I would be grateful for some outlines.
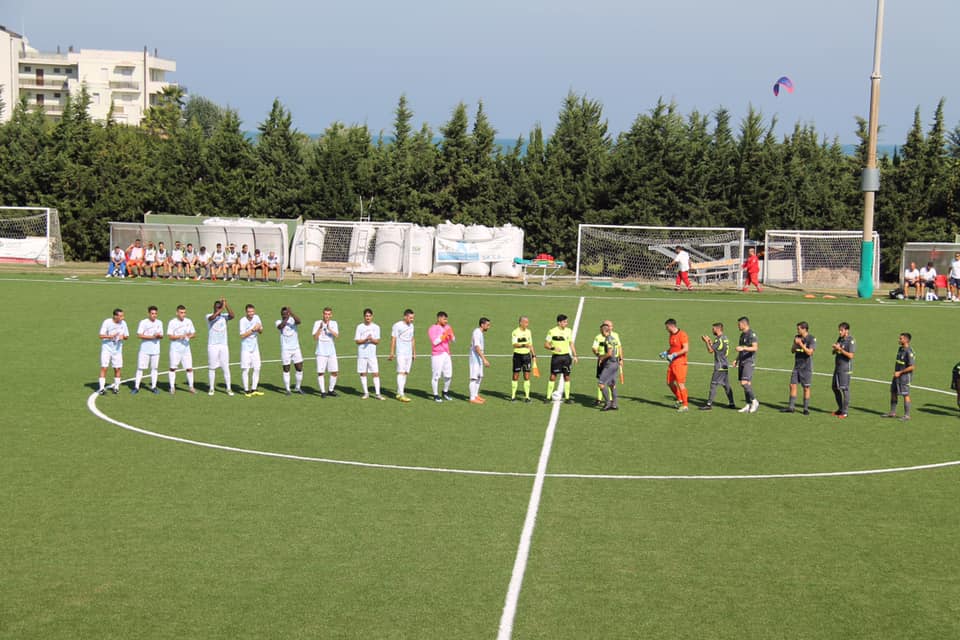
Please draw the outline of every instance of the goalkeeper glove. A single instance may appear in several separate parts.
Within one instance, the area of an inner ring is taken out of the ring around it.
[[[668,354],[666,360],[667,358],[668,363],[672,363],[676,356],[675,354]]]
[[[659,358],[662,359],[666,359],[668,358],[668,354],[667,351],[664,351],[659,354]]]

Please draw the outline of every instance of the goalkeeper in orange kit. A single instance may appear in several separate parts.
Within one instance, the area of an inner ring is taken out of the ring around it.
[[[669,349],[660,354],[661,359],[666,359],[669,363],[667,375],[667,383],[677,400],[677,411],[682,412],[688,411],[688,393],[685,385],[688,365],[687,360],[687,355],[689,351],[689,340],[686,333],[678,328],[676,320],[670,318],[664,323],[669,336]]]

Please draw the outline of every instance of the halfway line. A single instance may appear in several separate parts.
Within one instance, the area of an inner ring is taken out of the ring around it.
[[[560,401],[555,400],[551,412],[539,460],[532,490],[508,589],[498,631],[498,640],[509,640],[512,636],[512,630],[527,563],[548,464],[560,409]],[[571,337],[576,338],[584,304],[584,297],[580,297]]]

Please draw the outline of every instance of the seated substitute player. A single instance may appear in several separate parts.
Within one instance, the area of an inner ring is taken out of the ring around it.
[[[99,384],[98,395],[105,395],[105,384],[106,370],[111,367],[114,369],[114,383],[111,389],[115,395],[119,392],[123,362],[122,354],[123,342],[128,339],[129,333],[127,325],[124,319],[124,310],[117,308],[113,310],[112,317],[106,319],[102,322],[99,333],[101,345]]]
[[[920,273],[916,266],[916,262],[910,262],[909,266],[904,272],[904,282],[903,286],[904,292],[904,296],[908,298],[910,288],[913,287],[914,291],[914,299],[916,300],[920,299],[920,292],[921,284]]]
[[[727,396],[730,408],[735,408],[734,393],[729,381],[729,355],[730,347],[728,338],[724,333],[724,326],[720,321],[712,324],[712,337],[704,335],[700,337],[705,343],[707,351],[714,355],[714,366],[707,403],[698,409],[703,410],[712,410],[715,396],[718,388],[723,388]]]
[[[248,281],[257,279],[259,273],[264,270],[264,258],[260,250],[255,248],[252,259],[248,267]]]
[[[920,268],[919,272],[920,278],[920,299],[926,300],[928,295],[932,293],[931,300],[938,300],[938,294],[936,282],[937,272],[933,262],[929,261],[925,266]]]
[[[216,243],[215,248],[210,257],[210,264],[211,280],[226,279],[226,254],[221,243]]]
[[[208,370],[209,386],[208,395],[213,396],[215,392],[215,385],[216,371],[218,367],[222,369],[227,395],[233,396],[231,381],[231,375],[229,367],[229,356],[227,323],[236,316],[223,296],[213,303],[213,311],[206,316],[208,327]]]
[[[389,361],[396,359],[397,385],[396,397],[401,402],[407,403],[411,401],[405,394],[405,385],[415,357],[415,339],[414,324],[415,314],[413,310],[408,308],[403,313],[403,318],[392,326]]]
[[[511,401],[515,401],[519,383],[519,378],[522,372],[524,378],[523,387],[525,403],[531,402],[530,395],[530,374],[536,355],[534,351],[532,333],[529,327],[529,320],[527,316],[519,316],[518,325],[512,332],[511,339],[513,350],[513,372],[511,386]]]
[[[489,368],[490,364],[484,353],[484,335],[488,330],[491,324],[489,319],[485,317],[480,317],[478,327],[472,331],[469,359],[469,402],[475,404],[484,404],[486,400],[479,395],[485,366]]]
[[[668,350],[661,353],[660,357],[668,360],[667,385],[676,398],[676,407],[678,412],[689,412],[688,399],[688,392],[685,385],[688,366],[689,340],[685,331],[679,329],[675,319],[669,317],[664,324],[669,336]]]
[[[119,245],[116,245],[110,255],[110,259],[108,265],[108,271],[105,277],[114,277],[125,278],[126,274],[126,254]]]
[[[261,358],[259,350],[259,337],[263,330],[263,326],[260,318],[256,313],[254,304],[247,304],[245,308],[245,316],[239,320],[239,330],[241,341],[241,353],[240,358],[241,376],[245,397],[264,396],[258,388],[261,366]],[[252,369],[252,381],[248,378]]]
[[[836,418],[843,419],[847,417],[850,404],[850,382],[856,348],[856,342],[850,332],[850,325],[842,321],[838,326],[839,335],[832,348],[835,358],[835,364],[832,382],[832,386],[837,404],[837,409],[833,414]]]
[[[137,331],[137,336],[141,341],[138,356],[138,361],[134,384],[130,394],[138,394],[144,370],[150,368],[151,382],[150,391],[154,394],[158,394],[158,374],[160,351],[160,341],[163,337],[163,323],[158,318],[158,307],[151,305],[148,309],[148,317],[140,321]]]
[[[227,280],[232,281],[237,279],[239,254],[236,250],[235,244],[230,243],[225,253],[225,264],[224,279]]]
[[[180,241],[176,239],[174,247],[171,251],[168,277],[174,277],[179,280],[187,274],[184,250]]]
[[[545,341],[545,348],[552,352],[549,378],[545,402],[549,403],[554,399],[553,395],[557,377],[562,375],[563,398],[568,405],[574,402],[570,397],[570,377],[572,364],[578,363],[578,359],[571,329],[569,328],[567,315],[559,314],[557,318],[557,325],[548,332]]]
[[[790,380],[788,406],[780,411],[786,413],[795,413],[798,385],[803,387],[803,415],[809,415],[809,405],[812,379],[813,375],[813,355],[816,348],[816,338],[809,333],[809,326],[807,322],[803,321],[796,325],[797,331],[791,346],[791,351],[794,355],[795,361]]]
[[[170,256],[165,246],[164,242],[160,241],[158,244],[156,254],[156,276],[163,278],[170,278]]]
[[[274,272],[276,275],[276,282],[280,282],[282,279],[282,267],[281,262],[275,251],[271,250],[268,254],[264,261],[263,267],[264,281],[268,281],[270,271]]]
[[[321,397],[329,395],[333,397],[338,396],[335,390],[338,374],[338,363],[335,344],[335,340],[339,337],[339,331],[338,322],[332,318],[333,312],[331,307],[325,307],[322,312],[322,319],[315,322],[312,333],[317,344],[315,351],[317,368],[318,384]],[[326,386],[325,374],[329,370],[329,391]]]
[[[910,386],[915,368],[915,354],[911,346],[912,335],[905,332],[899,335],[899,346],[896,358],[895,369],[890,388],[890,412],[882,416],[886,418],[896,418],[896,410],[898,397],[902,396],[904,404],[904,414],[901,420],[909,422],[911,409]]]
[[[432,370],[431,383],[435,402],[440,402],[444,399],[452,401],[453,397],[449,395],[449,391],[452,378],[452,363],[450,353],[450,345],[456,339],[452,328],[449,324],[448,315],[445,311],[438,311],[436,323],[428,328],[428,335],[431,345],[431,366]],[[439,381],[441,377],[444,379],[443,394],[442,399],[439,390]]]
[[[758,348],[757,334],[751,329],[748,317],[744,316],[738,319],[738,327],[741,332],[738,345],[736,347],[737,356],[733,364],[738,367],[738,378],[743,389],[746,403],[738,412],[743,413],[756,413],[759,407],[759,403],[752,386],[752,381]]]
[[[154,244],[151,240],[144,251],[144,275],[156,280],[157,272],[157,252]]]
[[[145,252],[140,239],[138,238],[126,249],[127,257],[127,272],[130,277],[145,276],[144,262]]]
[[[357,371],[360,377],[363,394],[362,399],[369,398],[367,374],[372,374],[374,384],[375,398],[379,400],[385,400],[380,391],[380,382],[378,361],[376,351],[381,338],[380,326],[373,322],[373,310],[367,307],[363,312],[363,322],[356,327],[354,340],[357,345]]]
[[[599,385],[599,379],[602,368],[599,358],[603,352],[606,339],[603,333],[602,328],[604,324],[609,326],[611,330],[610,334],[617,344],[618,348],[617,358],[619,363],[618,372],[623,367],[623,358],[622,343],[619,334],[614,331],[614,323],[610,320],[604,320],[601,326],[601,332],[595,336],[592,346],[592,351],[598,358],[596,375],[598,380],[597,398],[595,404],[599,406],[604,403],[604,397],[601,389]]]
[[[252,279],[252,260],[253,256],[249,249],[247,244],[243,244],[239,253],[238,254],[237,262],[234,266],[234,276],[239,279],[241,270],[246,274],[248,282]]]
[[[211,276],[211,268],[210,270],[211,257],[205,246],[201,246],[196,255],[194,263],[194,270],[196,274],[196,280],[209,279]]]
[[[281,355],[281,361],[283,372],[283,379],[286,395],[292,395],[291,386],[290,366],[292,362],[295,369],[296,393],[303,395],[302,387],[303,371],[303,358],[299,343],[298,328],[301,323],[300,318],[288,307],[281,307],[281,319],[276,321],[276,327],[280,333]]]
[[[183,265],[185,273],[184,277],[188,280],[193,277],[193,275],[197,266],[197,254],[193,247],[192,243],[187,243],[183,256]]]
[[[170,340],[169,357],[169,393],[174,395],[176,388],[175,380],[177,368],[182,365],[186,372],[186,377],[188,384],[188,390],[191,394],[195,394],[194,378],[190,340],[195,337],[196,331],[192,321],[186,317],[186,309],[185,305],[179,305],[176,310],[176,316],[167,323],[167,335]]]
[[[598,378],[598,387],[604,397],[605,402],[600,411],[618,410],[618,396],[616,387],[620,364],[618,340],[614,337],[611,324],[605,321],[600,328],[604,340],[598,354],[598,367],[600,371]]]

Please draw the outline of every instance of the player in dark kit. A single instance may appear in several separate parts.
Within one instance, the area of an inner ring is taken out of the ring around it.
[[[899,396],[903,396],[904,404],[904,414],[901,420],[906,421],[910,420],[911,401],[910,396],[910,385],[915,367],[915,355],[910,343],[912,338],[911,334],[904,332],[899,335],[899,346],[896,358],[895,369],[891,383],[890,412],[882,416],[888,418],[896,418],[896,409]]]
[[[738,377],[744,391],[746,403],[738,412],[743,413],[754,413],[758,410],[759,404],[752,387],[752,381],[758,348],[757,334],[751,329],[748,318],[744,316],[738,319],[738,327],[741,332],[738,344],[736,348],[737,357],[733,365],[738,367]]]
[[[837,339],[832,346],[832,350],[835,356],[835,364],[832,382],[832,388],[834,392],[837,404],[837,410],[832,414],[838,418],[843,419],[847,417],[850,403],[850,382],[856,348],[856,341],[850,333],[850,324],[843,322],[838,325],[839,334]]]
[[[797,324],[797,333],[791,346],[791,351],[795,357],[795,364],[791,375],[788,407],[780,411],[790,413],[795,412],[798,385],[803,386],[803,415],[809,415],[810,388],[813,376],[813,354],[816,347],[816,338],[809,333],[808,323],[801,322]]]
[[[958,409],[960,409],[960,361],[952,368],[952,374],[951,389],[956,390],[956,398]]]
[[[734,394],[729,381],[729,354],[730,348],[729,339],[724,334],[724,325],[719,322],[712,325],[713,338],[705,335],[701,337],[705,344],[708,352],[714,355],[714,368],[711,380],[708,400],[706,404],[700,407],[700,410],[711,410],[716,393],[718,388],[722,387],[727,395],[730,408],[735,408]]]

